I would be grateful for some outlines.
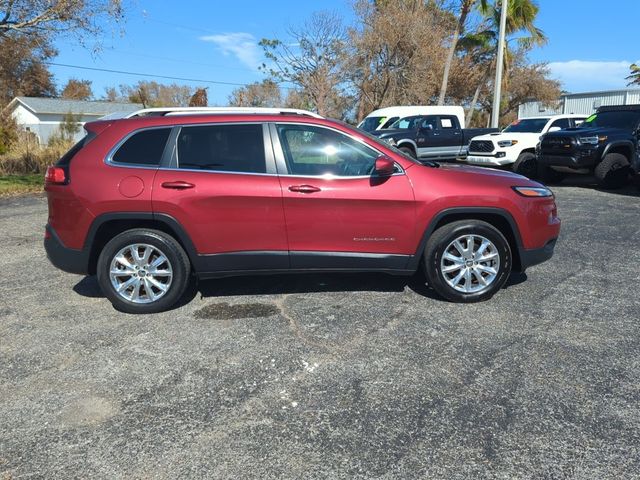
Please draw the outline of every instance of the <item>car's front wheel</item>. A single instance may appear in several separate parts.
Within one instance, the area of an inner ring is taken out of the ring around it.
[[[479,220],[463,220],[444,225],[434,232],[427,243],[424,254],[425,269],[428,283],[440,295],[453,302],[477,302],[489,299],[502,287],[511,272],[512,264],[512,256],[509,243],[501,232],[490,224]]]
[[[123,232],[107,243],[99,257],[97,267],[97,278],[103,293],[118,310],[128,313],[154,313],[168,309],[177,302],[184,292],[188,282],[190,270],[189,259],[180,244],[171,236],[161,231],[142,229],[136,229]]]

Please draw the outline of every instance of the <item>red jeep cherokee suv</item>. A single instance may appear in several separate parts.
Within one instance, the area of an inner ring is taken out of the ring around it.
[[[130,118],[98,121],[86,124],[87,135],[46,174],[49,214],[44,243],[50,261],[61,270],[82,274],[96,274],[100,287],[116,308],[131,313],[157,312],[171,307],[182,296],[191,274],[204,278],[260,273],[377,271],[410,276],[423,265],[429,285],[450,301],[471,302],[488,299],[503,285],[513,268],[520,271],[550,258],[561,227],[552,193],[541,185],[513,173],[458,165],[421,164],[387,144],[346,124],[299,112],[254,110],[249,113],[175,111],[167,110],[140,111]]]

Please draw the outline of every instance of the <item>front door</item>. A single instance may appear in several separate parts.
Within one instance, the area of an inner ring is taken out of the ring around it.
[[[194,244],[199,256],[200,271],[282,269],[288,268],[288,256],[281,188],[275,169],[271,148],[266,149],[264,139],[269,139],[266,125],[257,124],[219,124],[182,126],[177,136],[172,168],[158,170],[154,183],[153,204],[154,214],[170,215],[182,226]]]
[[[292,268],[345,269],[357,268],[368,269],[387,268],[393,270],[403,269],[415,246],[415,210],[413,190],[404,172],[398,166],[396,174],[386,177],[374,176],[374,164],[380,153],[357,139],[334,129],[313,125],[283,123],[273,126],[271,131],[279,167],[286,171],[280,177],[284,200],[284,207]]]

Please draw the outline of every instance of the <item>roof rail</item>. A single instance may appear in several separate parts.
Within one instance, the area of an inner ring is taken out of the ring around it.
[[[128,114],[123,118],[128,118],[148,116],[196,115],[217,114],[288,114],[303,115],[318,118],[324,118],[315,113],[305,110],[290,108],[270,108],[248,107],[160,107],[158,108],[150,108],[139,110]]]

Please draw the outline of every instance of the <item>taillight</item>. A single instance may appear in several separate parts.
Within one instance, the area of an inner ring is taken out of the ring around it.
[[[66,174],[65,169],[60,167],[54,166],[48,166],[45,176],[45,183],[54,184],[64,184],[66,181]]]

